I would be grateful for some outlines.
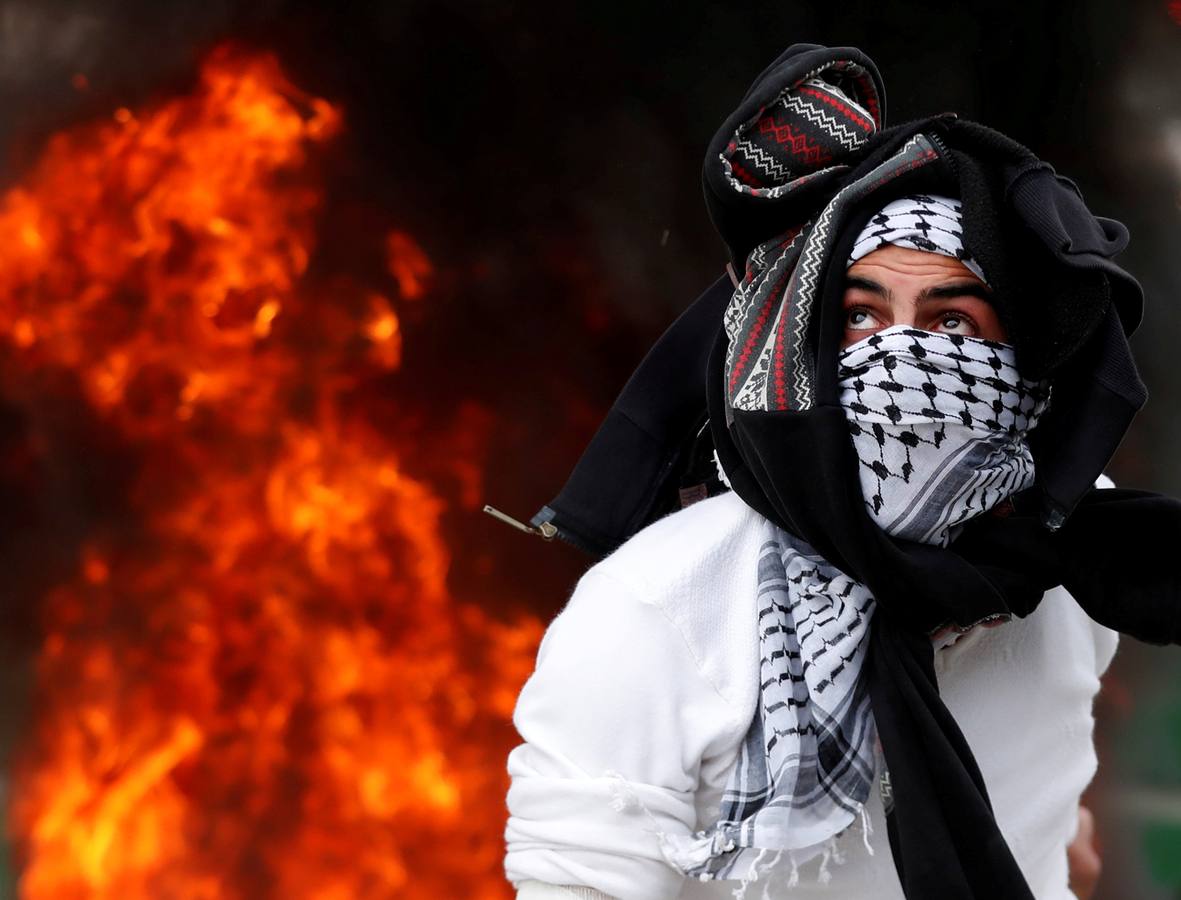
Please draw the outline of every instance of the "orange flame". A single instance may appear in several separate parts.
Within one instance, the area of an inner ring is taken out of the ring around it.
[[[136,520],[90,535],[75,576],[47,598],[33,727],[17,762],[9,812],[24,898],[505,897],[501,868],[505,753],[514,738],[507,722],[516,692],[530,669],[541,626],[531,618],[507,624],[449,598],[439,496],[405,470],[398,449],[343,400],[356,385],[400,365],[402,331],[392,296],[418,302],[430,287],[431,263],[409,234],[393,231],[379,252],[394,291],[348,283],[325,297],[308,274],[323,193],[316,160],[343,124],[339,109],[290,85],[273,57],[221,47],[207,59],[193,94],[55,135],[23,183],[0,198],[0,320],[5,384],[32,409],[37,373],[71,372],[91,408],[140,463],[129,500]],[[478,480],[470,455],[456,467],[468,486]]]
[[[390,272],[398,283],[402,296],[408,300],[418,299],[423,295],[425,288],[424,283],[434,271],[429,260],[409,235],[399,231],[394,231],[389,234],[387,241],[388,264]]]

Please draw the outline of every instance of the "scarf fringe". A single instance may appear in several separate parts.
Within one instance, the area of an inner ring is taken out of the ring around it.
[[[653,827],[649,831],[656,836],[661,853],[668,865],[685,874],[688,870],[702,866],[719,853],[734,850],[734,841],[723,843],[718,842],[718,835],[687,839],[681,836],[670,835],[661,828],[659,822],[625,777],[615,770],[605,770],[602,776],[610,782],[608,786],[611,793],[610,805],[613,810],[621,813],[635,810],[645,815]],[[703,881],[711,880],[709,873],[702,873],[699,879]]]
[[[655,816],[623,775],[615,770],[606,770],[602,776],[609,781],[610,807],[617,812],[637,811],[646,816],[654,828],[650,829],[657,839],[662,855],[670,866],[685,874],[708,863],[712,859],[736,849],[735,841],[720,829],[711,834],[700,834],[690,837],[669,834],[663,830]],[[746,873],[732,893],[735,900],[746,900],[746,893],[751,884],[763,880],[775,869],[786,854],[792,867],[785,886],[790,888],[798,885],[800,880],[799,865],[816,857],[817,853],[809,853],[801,862],[797,851],[780,849],[764,864],[764,859],[773,852],[768,848],[759,848]],[[847,855],[837,842],[856,826],[852,824],[840,833],[827,839],[822,845],[817,880],[819,884],[829,884],[832,878],[830,864],[840,866],[846,863]],[[862,844],[869,856],[875,855],[870,840],[873,830],[867,809],[863,804],[858,811]],[[761,900],[770,900],[771,883],[766,881]],[[696,877],[702,882],[714,880],[712,873],[702,872]]]
[[[765,856],[772,851],[765,849],[760,849],[750,865],[750,869],[732,892],[733,900],[746,900],[748,888],[758,881],[764,881],[764,888],[761,894],[761,900],[771,900],[771,888],[773,883],[769,876],[778,866],[785,853],[792,866],[785,885],[788,888],[796,888],[800,882],[800,867],[802,863],[793,851],[780,850],[767,862],[763,862]],[[824,844],[817,873],[817,882],[825,886],[833,880],[830,865],[842,866],[847,862],[847,854],[840,848],[837,836],[828,839]],[[873,852],[865,838],[865,845],[871,856]],[[863,818],[863,824],[868,827],[868,818]],[[815,858],[814,854],[803,862]],[[863,827],[863,839],[866,833]]]

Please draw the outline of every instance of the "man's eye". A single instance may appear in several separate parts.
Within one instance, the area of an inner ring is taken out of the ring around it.
[[[846,327],[855,330],[867,330],[873,327],[872,319],[867,310],[860,308],[856,308],[848,311],[846,321]]]
[[[954,334],[961,334],[971,336],[977,333],[974,324],[968,317],[958,314],[946,314],[940,318],[939,322],[941,331]]]

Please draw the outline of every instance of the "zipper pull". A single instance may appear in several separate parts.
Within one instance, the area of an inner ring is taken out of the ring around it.
[[[526,533],[537,535],[546,540],[550,540],[557,535],[557,529],[552,523],[546,522],[537,527],[526,524],[501,511],[490,505],[484,504],[483,511],[500,521]]]

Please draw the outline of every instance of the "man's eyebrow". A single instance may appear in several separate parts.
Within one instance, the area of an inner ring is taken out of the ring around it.
[[[921,303],[925,301],[963,297],[974,297],[992,303],[992,292],[980,281],[974,280],[950,283],[927,288],[918,295],[916,302]],[[887,299],[891,298],[891,290],[867,277],[849,275],[846,279],[846,288],[856,288],[872,293]]]
[[[856,288],[877,294],[883,297],[888,297],[890,293],[883,285],[866,278],[858,276],[847,276],[846,281],[846,288]]]
[[[947,299],[961,297],[974,297],[992,303],[992,292],[982,283],[978,281],[970,282],[959,282],[952,284],[940,285],[923,289],[917,298],[917,302],[921,303],[928,300]]]

